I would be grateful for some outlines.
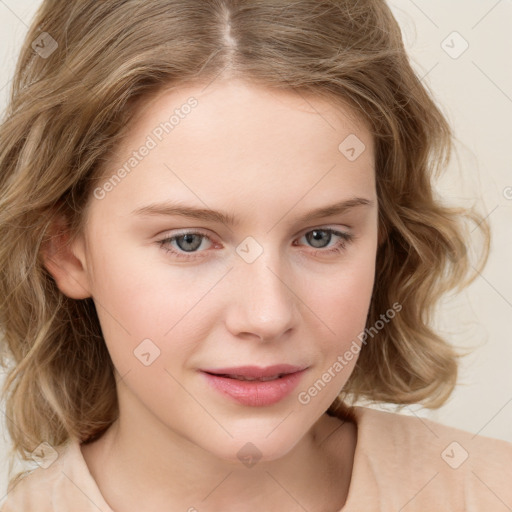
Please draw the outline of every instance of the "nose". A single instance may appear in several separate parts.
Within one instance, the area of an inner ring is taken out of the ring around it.
[[[290,287],[288,274],[283,271],[284,266],[279,265],[278,256],[274,257],[264,252],[255,262],[249,263],[239,259],[231,275],[233,292],[229,301],[225,319],[227,328],[234,336],[247,338],[252,337],[259,338],[263,341],[276,341],[295,326],[298,319],[297,298]]]

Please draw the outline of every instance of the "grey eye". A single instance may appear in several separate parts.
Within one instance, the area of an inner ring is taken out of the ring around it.
[[[331,232],[327,230],[312,230],[305,235],[306,240],[315,248],[322,248],[327,246],[331,240],[332,236]]]
[[[188,234],[182,235],[175,237],[175,241],[177,246],[182,250],[186,252],[192,252],[196,250],[200,247],[203,240],[204,236],[197,234],[190,233]]]

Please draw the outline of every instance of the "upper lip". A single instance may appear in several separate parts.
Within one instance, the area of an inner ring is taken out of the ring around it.
[[[202,369],[201,371],[212,374],[219,375],[233,375],[254,378],[262,378],[295,373],[303,370],[307,368],[307,366],[299,366],[287,364],[279,364],[266,367],[251,366],[247,366],[224,368]]]

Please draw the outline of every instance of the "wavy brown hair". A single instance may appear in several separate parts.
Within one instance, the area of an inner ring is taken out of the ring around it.
[[[28,461],[32,450],[43,440],[57,447],[73,436],[84,442],[97,438],[118,418],[115,373],[102,333],[92,298],[75,300],[63,295],[44,266],[41,251],[49,237],[56,215],[64,215],[71,238],[83,228],[84,212],[112,149],[118,144],[137,104],[164,88],[211,82],[218,77],[239,77],[254,84],[314,96],[351,107],[367,124],[375,140],[376,180],[379,203],[379,237],[374,290],[366,324],[372,327],[392,304],[399,303],[403,309],[362,350],[357,364],[342,393],[327,411],[332,415],[349,410],[344,401],[361,399],[399,404],[420,403],[435,409],[450,395],[456,381],[458,352],[435,332],[431,325],[437,300],[450,289],[461,289],[474,279],[467,247],[469,224],[478,226],[484,241],[477,268],[484,266],[489,248],[488,226],[473,209],[447,208],[434,193],[434,181],[450,159],[452,135],[444,116],[412,68],[403,45],[400,29],[384,0],[146,0],[71,1],[44,0],[26,38],[15,72],[10,101],[0,128],[0,323],[4,353],[3,364],[9,371],[3,388],[7,426],[12,442],[10,474],[15,453]],[[42,54],[33,48],[50,49],[48,33],[59,45],[52,54]]]

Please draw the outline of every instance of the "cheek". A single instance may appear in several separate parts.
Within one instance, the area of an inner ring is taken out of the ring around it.
[[[341,266],[330,280],[323,280],[324,284],[321,288],[310,283],[308,295],[308,304],[323,323],[325,336],[316,336],[314,341],[321,356],[309,379],[306,380],[298,391],[297,400],[301,407],[314,408],[321,410],[326,410],[342,389],[353,371],[358,359],[361,345],[360,336],[364,331],[374,282],[374,266],[370,258],[361,258],[357,264],[347,264],[342,270]]]
[[[157,247],[135,247],[122,239],[108,238],[97,242],[98,251],[90,255],[93,261],[93,291],[94,298],[128,330],[136,332],[140,335],[147,335],[151,332],[163,336],[199,297],[201,292],[197,283],[191,283],[186,273],[165,264],[165,252]]]
[[[338,343],[352,339],[364,329],[373,290],[375,269],[373,261],[369,258],[360,258],[357,262],[339,268],[333,272],[329,279],[322,279],[322,287],[318,286],[318,283],[312,282],[307,286],[308,305],[322,320],[329,332]]]
[[[138,251],[124,250],[121,242],[102,245],[101,253],[93,254],[94,268],[93,296],[106,343],[115,365],[122,374],[134,367],[139,368],[141,361],[136,357],[149,352],[151,360],[156,357],[151,365],[153,371],[174,366],[193,352],[214,322],[216,312],[208,304],[208,292],[218,279],[217,272],[211,272],[207,275],[198,275],[197,271],[181,269],[164,264],[165,251],[156,264],[148,264],[147,258],[148,248]]]

